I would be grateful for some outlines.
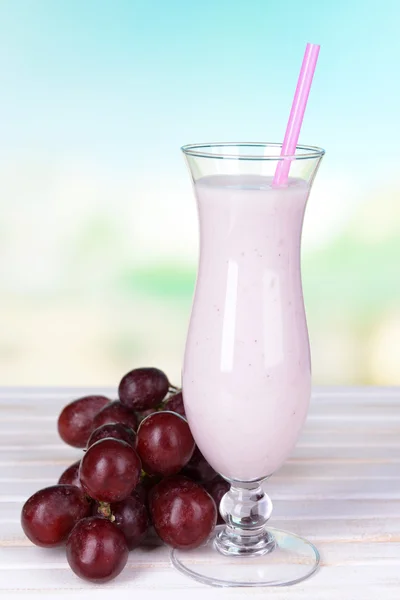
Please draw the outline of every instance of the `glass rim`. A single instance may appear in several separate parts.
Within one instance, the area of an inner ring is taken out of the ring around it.
[[[181,151],[186,155],[201,158],[206,158],[238,160],[280,161],[285,160],[300,160],[321,158],[325,153],[324,149],[316,146],[304,145],[296,145],[296,151],[301,151],[293,155],[281,155],[265,154],[261,155],[253,154],[243,154],[220,152],[207,152],[207,149],[236,147],[243,148],[282,148],[282,143],[268,142],[210,142],[206,143],[188,144],[181,147]]]

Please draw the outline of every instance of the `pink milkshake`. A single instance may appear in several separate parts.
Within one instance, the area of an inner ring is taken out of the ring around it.
[[[288,457],[297,441],[307,413],[311,392],[310,352],[301,281],[300,246],[304,213],[310,189],[324,153],[322,148],[298,145],[299,135],[319,51],[319,45],[307,43],[283,143],[241,142],[188,144],[182,147],[196,193],[200,227],[200,256],[197,281],[185,352],[183,371],[183,395],[186,413],[196,443],[213,468],[232,483],[220,503],[220,512],[225,524],[216,530],[201,550],[201,561],[181,549],[174,549],[170,556],[177,569],[201,582],[217,586],[281,586],[303,581],[317,570],[320,558],[318,551],[311,542],[288,532],[268,527],[272,504],[262,484],[263,480],[278,470]],[[229,559],[214,561],[215,550]],[[248,561],[248,557],[262,557],[262,561]]]
[[[257,175],[213,175],[198,179],[195,186],[199,214],[202,251],[185,355],[183,374],[183,389],[186,414],[195,439],[202,453],[217,472],[234,481],[253,481],[271,475],[285,462],[296,443],[308,410],[311,388],[310,353],[301,282],[300,263],[300,244],[303,218],[310,187],[306,181],[294,178],[289,180],[287,187],[272,187],[272,177]]]

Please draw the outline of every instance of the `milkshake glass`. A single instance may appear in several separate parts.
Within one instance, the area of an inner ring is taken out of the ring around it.
[[[266,527],[273,506],[264,490],[266,480],[283,465],[296,444],[307,414],[311,392],[311,372],[309,343],[301,282],[300,249],[304,212],[312,184],[324,152],[317,147],[297,146],[294,156],[281,156],[281,145],[266,143],[215,143],[183,146],[183,150],[192,178],[197,201],[200,230],[200,254],[196,287],[185,352],[182,383],[186,415],[197,445],[212,467],[232,484],[221,503],[221,513],[226,525],[218,527],[213,538],[203,548],[189,552],[174,549],[172,556],[175,567],[199,580],[214,585],[287,585],[306,578],[318,567],[319,555],[312,543],[292,534]],[[279,161],[290,161],[290,178],[282,185],[274,185],[273,178]]]

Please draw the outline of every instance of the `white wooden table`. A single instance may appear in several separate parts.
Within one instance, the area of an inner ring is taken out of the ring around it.
[[[81,452],[64,445],[57,436],[56,419],[62,405],[90,391],[85,389],[36,389],[0,388],[0,598],[21,597],[29,599],[57,598],[136,599],[172,598],[176,599],[272,597],[276,600],[389,600],[400,599],[400,388],[315,388],[307,424],[293,456],[268,484],[268,490],[275,505],[271,525],[295,532],[315,542],[322,554],[321,570],[310,580],[289,588],[243,588],[217,589],[198,584],[175,571],[170,565],[166,547],[150,547],[132,552],[127,567],[117,579],[102,586],[89,584],[77,578],[68,567],[63,549],[43,549],[35,547],[24,537],[19,521],[22,504],[34,491],[55,483],[63,469],[80,456]],[[115,396],[115,390],[101,388],[89,390]]]

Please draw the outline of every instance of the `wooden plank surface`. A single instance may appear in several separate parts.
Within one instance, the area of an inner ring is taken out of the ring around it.
[[[347,600],[398,599],[400,593],[400,388],[315,388],[308,419],[300,440],[290,459],[265,486],[275,505],[271,524],[307,537],[319,546],[322,557],[321,569],[313,578],[291,588],[257,589],[218,589],[202,586],[178,573],[170,566],[168,549],[155,543],[131,553],[127,567],[119,578],[104,586],[91,585],[75,577],[67,565],[63,549],[49,550],[34,547],[24,536],[19,520],[22,504],[31,493],[56,481],[66,466],[81,456],[81,452],[63,445],[57,436],[56,421],[58,413],[67,402],[86,393],[103,393],[114,399],[115,389],[0,388],[0,597],[45,598],[107,598],[114,593],[119,599],[132,598],[186,598],[188,594],[194,600],[207,594],[209,598],[241,598],[270,596],[277,600],[290,599]]]

